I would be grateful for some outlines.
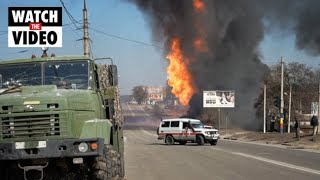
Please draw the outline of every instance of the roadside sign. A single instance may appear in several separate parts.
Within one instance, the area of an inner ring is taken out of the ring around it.
[[[235,106],[235,91],[233,90],[229,91],[225,90],[216,90],[214,91],[203,91],[203,107],[207,107],[224,108],[234,108]]]

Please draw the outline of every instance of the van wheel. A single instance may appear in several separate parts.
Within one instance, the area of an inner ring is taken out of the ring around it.
[[[181,145],[184,145],[188,142],[184,141],[179,141],[180,146]]]
[[[217,142],[217,140],[214,140],[210,141],[210,144],[213,145],[217,145],[218,140]]]
[[[199,134],[196,138],[196,141],[198,145],[204,145],[205,141],[204,142],[204,137],[200,135]]]
[[[169,145],[173,145],[174,143],[174,139],[171,135],[167,135],[169,136],[166,136],[166,144]]]
[[[156,133],[157,131],[157,135],[159,135],[159,128],[158,126]]]

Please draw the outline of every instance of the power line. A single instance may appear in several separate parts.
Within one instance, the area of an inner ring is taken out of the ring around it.
[[[144,45],[149,46],[156,47],[160,49],[164,49],[161,46],[147,43],[145,42],[134,40],[119,36],[107,33],[97,29],[92,28],[88,28],[98,33],[100,33],[110,37],[112,37],[123,40],[135,43]]]
[[[62,0],[60,0],[61,3],[65,11],[72,23],[76,28],[77,29],[82,29],[78,26],[77,25],[76,23],[80,24],[82,23],[80,23],[74,19],[71,13],[69,12],[64,3]]]
[[[81,25],[85,22],[81,23],[80,22],[80,21],[75,20],[71,13],[69,12],[64,3],[62,0],[60,0],[60,1],[68,16],[71,21],[72,22],[68,24],[64,24],[67,26],[71,24],[73,24],[76,28],[76,30],[84,29],[80,27],[76,24],[81,24]],[[92,41],[93,40],[89,39],[90,41],[89,40],[90,53],[92,56],[93,57],[91,45]],[[72,28],[71,28],[74,33],[79,37],[82,37]],[[81,38],[75,41],[83,40],[85,39]]]
[[[73,22],[69,23],[68,23],[61,25],[64,26],[68,26],[73,25]],[[77,22],[76,20],[76,23],[81,24],[83,23],[82,20],[78,20]]]

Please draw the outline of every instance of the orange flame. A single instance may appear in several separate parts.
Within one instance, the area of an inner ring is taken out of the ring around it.
[[[183,55],[181,51],[181,47],[179,39],[175,38],[174,38],[171,43],[171,51],[167,56],[168,61],[169,59],[169,65],[167,69],[167,73],[169,76],[168,84],[172,87],[173,87],[172,92],[179,100],[181,104],[185,106],[188,105],[190,100],[192,96],[195,92],[196,91],[194,87],[193,86],[191,74],[189,73],[186,62],[187,62]]]
[[[193,0],[193,5],[196,10],[202,10],[204,8],[204,4],[203,4],[202,0]]]

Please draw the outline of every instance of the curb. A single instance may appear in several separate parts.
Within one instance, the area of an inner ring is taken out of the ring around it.
[[[238,142],[239,143],[244,143],[258,145],[273,147],[282,148],[290,149],[295,150],[301,150],[311,152],[320,153],[320,150],[315,149],[306,147],[304,146],[291,144],[289,143],[276,143],[272,142],[254,141],[250,141],[238,140],[237,138],[227,137],[223,137],[222,140]]]

